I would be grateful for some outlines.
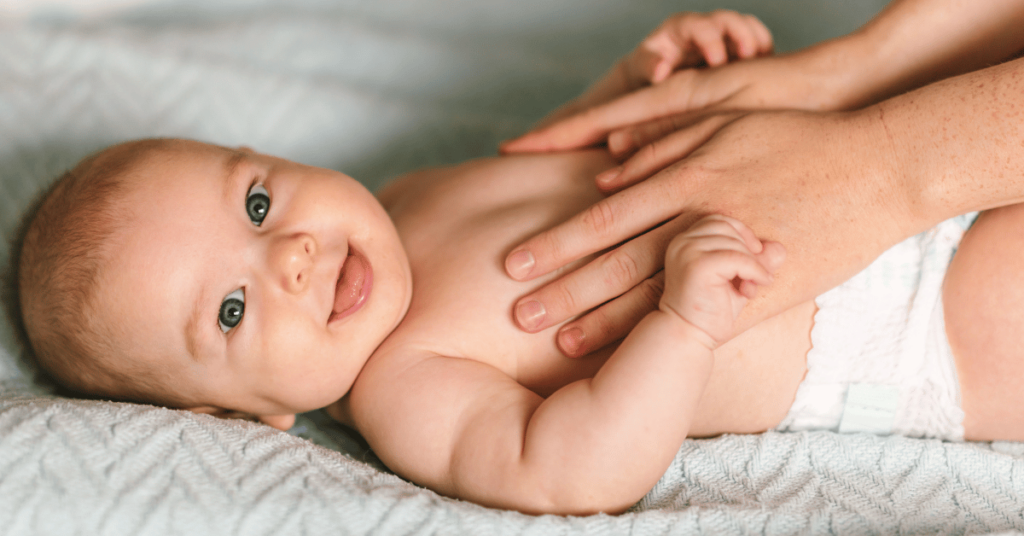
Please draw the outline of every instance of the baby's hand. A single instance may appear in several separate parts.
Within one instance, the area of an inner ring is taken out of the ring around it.
[[[676,236],[667,249],[665,265],[666,281],[660,305],[662,311],[678,317],[696,328],[708,337],[701,342],[713,350],[734,336],[735,320],[748,301],[755,296],[758,285],[769,285],[773,278],[773,274],[785,257],[784,247],[776,242],[759,240],[748,227],[738,220],[720,215],[712,215],[698,221],[686,231]]]
[[[709,13],[679,13],[667,19],[638,46],[626,59],[627,69],[635,86],[664,81],[672,72],[685,68],[706,65],[714,67],[724,64],[731,59],[747,59],[771,54],[773,47],[772,37],[768,29],[754,16],[727,10],[717,10]]]

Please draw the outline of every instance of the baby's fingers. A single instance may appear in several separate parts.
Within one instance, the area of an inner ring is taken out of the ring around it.
[[[743,245],[747,251],[753,254],[761,253],[763,249],[763,244],[746,224],[734,218],[720,214],[713,214],[703,218],[695,223],[684,233],[679,237],[699,238],[709,236],[723,236],[733,238]]]
[[[726,63],[729,57],[727,45],[724,34],[716,27],[709,25],[703,25],[693,28],[692,39],[694,44],[700,52],[705,62],[708,66],[715,67]]]
[[[758,40],[754,30],[745,16],[734,12],[715,12],[712,16],[716,18],[716,22],[720,25],[723,39],[726,43],[729,57],[743,59],[751,58],[758,55]]]
[[[711,273],[705,273],[701,278],[709,276],[724,283],[729,283],[740,294],[744,297],[750,299],[756,294],[756,285],[770,285],[774,278],[765,267],[749,252],[729,248],[727,249],[720,249],[705,253],[697,268]]]
[[[752,299],[756,296],[757,285],[770,285],[774,280],[774,275],[784,260],[785,256],[785,250],[780,243],[772,241],[762,241],[762,251],[751,256],[752,261],[756,263],[760,268],[759,274],[763,273],[768,275],[767,279],[763,279],[741,276],[735,287],[739,293],[748,299]]]
[[[767,29],[756,17],[730,12],[724,16],[719,16],[718,21],[722,25],[724,34],[729,42],[730,57],[742,59],[752,58],[770,53],[772,46],[771,34]]]
[[[762,243],[762,251],[755,255],[759,263],[772,273],[775,274],[785,261],[786,255],[785,247],[780,242],[764,240]]]
[[[731,237],[741,239],[748,251],[752,253],[755,260],[771,274],[776,273],[785,260],[786,254],[784,246],[779,242],[759,239],[747,225],[737,219],[722,215],[713,215],[705,218],[711,225],[719,219],[728,224],[736,234]]]
[[[748,25],[754,34],[757,47],[757,56],[769,55],[773,52],[774,46],[772,35],[768,28],[756,17],[752,15],[744,15]]]

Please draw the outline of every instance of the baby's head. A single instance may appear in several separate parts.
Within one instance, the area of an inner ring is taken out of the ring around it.
[[[322,407],[344,396],[373,351],[402,319],[411,298],[411,276],[404,250],[389,217],[371,193],[354,180],[338,172],[306,166],[245,150],[236,150],[185,140],[143,140],[114,146],[84,160],[59,180],[42,202],[26,229],[17,269],[19,304],[27,333],[38,362],[63,386],[83,394],[213,412],[232,411],[271,419]]]

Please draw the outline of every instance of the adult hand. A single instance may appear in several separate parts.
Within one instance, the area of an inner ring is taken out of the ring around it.
[[[705,112],[772,109],[845,110],[855,109],[944,78],[992,65],[1018,55],[1024,47],[1024,32],[1019,31],[1024,19],[1024,4],[1018,0],[989,0],[980,3],[962,0],[893,0],[879,15],[856,32],[785,56],[742,61],[710,69],[680,71],[662,82],[627,95],[610,91],[571,110],[570,114],[502,145],[502,152],[536,152],[571,149],[606,142],[613,153],[626,154],[650,140],[692,121],[692,116],[675,117],[700,110]],[[635,131],[630,126],[659,119],[634,140]]]
[[[744,60],[772,54],[774,44],[770,32],[756,17],[727,10],[717,10],[709,13],[680,13],[668,18],[631,52],[615,64],[613,68],[578,97],[556,110],[540,121],[539,126],[550,125],[643,87],[663,82],[674,72],[703,66],[716,67],[731,61]]]
[[[552,123],[542,122],[542,126],[502,145],[500,150],[505,153],[553,151],[575,149],[606,142],[614,155],[626,155],[644,144],[692,123],[699,118],[715,112],[747,110],[786,109],[827,110],[844,108],[852,105],[851,85],[838,66],[842,58],[829,58],[816,48],[788,56],[757,58],[708,69],[687,69],[676,72],[659,83],[598,103],[588,102],[588,107],[573,105],[571,114]]]
[[[802,112],[765,112],[730,118],[727,123],[716,124],[712,137],[684,161],[677,162],[647,180],[602,201],[568,221],[525,242],[507,256],[506,271],[517,280],[530,280],[582,257],[622,243],[585,266],[518,300],[515,310],[517,321],[527,331],[535,332],[596,307],[585,316],[563,326],[556,338],[565,355],[580,356],[624,336],[657,302],[663,282],[660,274],[667,242],[703,215],[718,212],[746,222],[758,236],[783,243],[788,252],[788,260],[775,276],[775,283],[746,307],[738,321],[740,330],[815,296],[855,274],[891,244],[928,225],[910,218],[896,174],[892,149],[877,114],[862,112],[847,114],[814,114]]]

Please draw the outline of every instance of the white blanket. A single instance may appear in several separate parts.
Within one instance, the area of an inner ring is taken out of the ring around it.
[[[673,10],[718,8],[713,2],[521,0],[296,1],[110,0],[104,2],[11,0],[0,4],[0,223],[7,237],[37,190],[88,152],[128,138],[180,135],[225,144],[243,144],[302,162],[341,169],[375,187],[402,171],[493,153],[498,141],[522,131],[547,110],[571,97]],[[317,412],[302,416],[290,435],[263,426],[138,405],[76,400],[50,396],[4,322],[0,331],[0,534],[360,534],[364,533],[571,534],[678,534],[702,532],[979,533],[1024,528],[1024,447],[1018,444],[984,445],[818,432],[727,437],[686,443],[659,485],[627,515],[577,518],[523,516],[444,498],[386,473],[357,437]],[[774,29],[781,50],[852,30],[882,6],[882,1],[791,0],[767,3],[750,0],[727,5],[757,13]]]

